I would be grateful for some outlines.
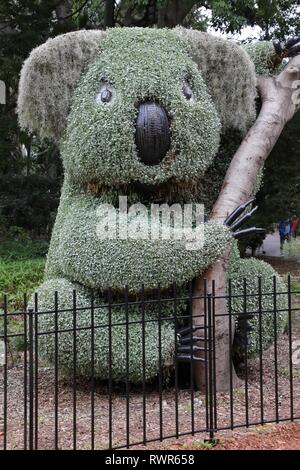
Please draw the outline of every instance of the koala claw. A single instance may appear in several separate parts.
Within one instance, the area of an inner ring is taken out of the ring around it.
[[[295,36],[297,37],[290,38],[286,43],[282,43],[277,39],[273,40],[273,44],[277,55],[283,58],[286,57],[293,57],[300,53],[300,36]]]
[[[252,216],[257,210],[257,206],[251,210],[242,215],[243,213],[254,200],[254,198],[246,203],[242,204],[235,209],[226,219],[224,223],[232,232],[234,238],[238,239],[250,234],[266,233],[264,229],[253,227],[239,230]]]
[[[187,327],[180,330],[177,335],[177,360],[182,362],[194,360],[196,361],[205,362],[205,359],[200,357],[195,356],[194,353],[201,351],[205,351],[205,346],[200,346],[196,343],[206,341],[205,337],[199,336],[197,335],[197,331],[203,329],[203,326],[197,326],[195,325],[191,327]]]

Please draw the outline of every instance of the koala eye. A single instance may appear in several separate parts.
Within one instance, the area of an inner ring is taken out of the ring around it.
[[[112,98],[112,92],[107,88],[105,88],[105,89],[101,91],[101,101],[105,103],[108,102],[110,102]]]
[[[193,96],[193,92],[189,84],[187,83],[185,83],[182,88],[182,91],[187,100],[190,100]]]
[[[96,101],[99,103],[109,103],[112,99],[112,91],[106,86],[104,86],[96,97]]]

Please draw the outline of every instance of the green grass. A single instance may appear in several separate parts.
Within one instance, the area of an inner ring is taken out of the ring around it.
[[[42,282],[45,264],[46,255],[48,248],[48,242],[41,240],[36,241],[28,239],[23,240],[12,240],[0,241],[0,315],[2,313],[4,294],[8,295],[8,309],[10,312],[22,309],[24,292],[29,297],[37,286]],[[13,360],[17,352],[21,351],[25,348],[23,317],[18,315],[9,317],[7,328],[8,334],[17,335],[10,338],[8,344],[8,350]],[[3,316],[0,320],[0,334],[3,334]]]
[[[0,307],[3,301],[3,295],[7,293],[10,306],[16,308],[22,304],[23,293],[30,295],[34,290],[42,281],[45,264],[45,259],[48,248],[48,243],[43,240],[34,241],[30,240],[19,241],[13,240],[0,242]]]

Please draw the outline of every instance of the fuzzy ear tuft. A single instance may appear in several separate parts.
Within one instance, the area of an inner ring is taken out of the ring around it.
[[[68,115],[71,101],[74,91],[83,72],[95,59],[100,50],[101,43],[105,36],[105,31],[90,31],[82,30],[61,35],[49,40],[44,44],[33,50],[23,66],[19,85],[18,110],[20,127],[30,132],[37,132],[41,138],[48,138],[57,142],[61,139],[66,126],[66,119]]]
[[[191,56],[196,63],[208,88],[219,114],[221,120],[223,131],[231,128],[239,130],[244,133],[250,127],[254,120],[256,115],[255,107],[256,89],[256,76],[253,62],[242,47],[232,41],[223,39],[210,34],[190,29],[179,27],[176,28],[177,34],[185,40],[188,44]]]

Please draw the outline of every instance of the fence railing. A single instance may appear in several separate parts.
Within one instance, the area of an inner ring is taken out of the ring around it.
[[[1,381],[0,390],[2,413],[0,420],[1,449],[107,449],[146,445],[151,442],[197,434],[213,438],[215,433],[245,427],[298,420],[300,415],[300,290],[294,289],[289,277],[286,291],[279,291],[275,276],[271,290],[266,290],[261,279],[257,279],[257,290],[249,289],[246,279],[238,284],[228,283],[226,295],[216,295],[215,285],[204,285],[203,296],[193,296],[192,284],[185,289],[175,286],[168,292],[158,290],[149,297],[142,288],[139,296],[132,297],[126,288],[122,299],[109,291],[99,300],[93,293],[88,301],[79,292],[54,292],[51,298],[35,294],[30,301],[24,296],[22,308],[16,309],[4,295],[0,312]],[[227,328],[229,353],[222,359],[220,349],[220,317]],[[218,378],[224,367],[228,369],[228,390],[219,392]],[[200,300],[202,307],[198,313],[193,312],[193,303]],[[196,385],[201,374],[203,386],[198,390]],[[223,302],[224,308],[220,316],[219,302]],[[235,381],[235,368],[239,377]]]

